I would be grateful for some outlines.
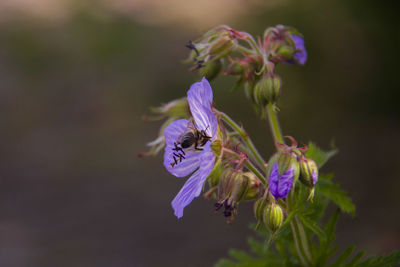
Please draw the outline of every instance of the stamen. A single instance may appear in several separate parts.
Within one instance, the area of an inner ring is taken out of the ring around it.
[[[172,148],[172,151],[176,151],[177,152],[173,152],[173,158],[174,162],[171,163],[171,167],[173,167],[178,164],[178,159],[181,163],[184,158],[185,160],[185,153],[182,148],[178,146],[178,143],[174,142],[174,148]]]

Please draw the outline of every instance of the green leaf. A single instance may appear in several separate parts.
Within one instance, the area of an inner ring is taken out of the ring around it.
[[[308,217],[303,215],[304,214],[300,214],[299,217],[299,219],[303,222],[304,226],[305,226],[318,236],[320,240],[326,240],[326,235],[324,231],[318,226],[317,222],[316,222],[312,220]]]
[[[343,266],[343,264],[349,257],[354,250],[355,248],[355,246],[354,245],[349,247],[345,250],[343,252],[337,259],[334,263],[329,266],[333,267],[338,267]]]
[[[331,157],[332,157],[337,153],[337,149],[335,148],[331,149],[333,150],[325,151],[321,150],[315,143],[309,141],[308,150],[306,154],[305,153],[306,157],[313,159],[317,164],[320,169]]]
[[[352,267],[356,265],[363,256],[365,253],[365,251],[361,251],[357,253],[352,260],[345,265],[345,267]]]
[[[348,196],[346,191],[342,190],[338,184],[334,184],[329,181],[323,181],[325,182],[319,181],[322,183],[317,183],[317,192],[322,195],[326,197],[332,201],[337,205],[338,205],[343,212],[355,214],[355,206],[352,201],[350,197]]]
[[[233,249],[229,251],[230,256],[231,256],[237,260],[244,262],[249,261],[253,258],[250,255],[245,252],[238,250]]]
[[[356,266],[361,267],[394,267],[400,265],[400,251],[396,251],[387,256],[383,256],[375,257],[374,256],[370,257],[366,260],[361,263],[356,265]]]

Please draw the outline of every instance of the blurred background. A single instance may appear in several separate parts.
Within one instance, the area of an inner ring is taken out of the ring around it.
[[[67,0],[1,0],[0,5],[0,210],[0,266],[211,266],[231,248],[247,249],[247,236],[254,234],[248,226],[253,220],[251,204],[241,205],[234,225],[226,225],[223,215],[213,213],[213,202],[198,198],[185,211],[184,217],[178,221],[174,216],[170,203],[185,181],[169,174],[162,165],[162,155],[152,158],[136,158],[137,153],[146,151],[146,143],[156,138],[160,123],[141,121],[142,115],[148,113],[149,108],[185,95],[188,88],[199,77],[180,62],[189,54],[185,44],[215,25],[224,24],[261,36],[266,27],[281,24],[294,26],[304,34],[309,57],[305,67],[281,65],[278,70],[284,82],[280,116],[283,131],[302,142],[315,141],[323,148],[329,148],[333,140],[340,153],[323,168],[321,172],[336,172],[335,180],[350,194],[357,206],[357,217],[343,215],[338,226],[338,245],[356,244],[358,249],[366,249],[369,255],[389,252],[400,247],[399,211],[400,199],[399,158],[400,138],[399,69],[400,30],[397,11],[389,2],[332,0],[318,1],[272,0],[268,1],[210,0],[195,1],[181,0],[109,0],[80,2]],[[222,76],[213,83],[216,106],[244,125],[266,159],[274,152],[267,123],[255,117],[250,103],[243,100],[243,92],[230,93],[234,79]]]

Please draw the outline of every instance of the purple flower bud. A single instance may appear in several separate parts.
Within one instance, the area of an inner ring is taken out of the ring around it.
[[[307,54],[304,43],[304,39],[301,37],[297,35],[293,34],[291,34],[292,39],[294,43],[296,51],[294,54],[292,59],[288,61],[287,62],[287,63],[292,64],[296,64],[303,65],[306,63],[308,55]]]
[[[284,173],[280,175],[279,172],[278,168],[278,164],[276,161],[272,167],[270,172],[269,179],[269,188],[271,193],[276,199],[281,198],[286,198],[288,194],[292,187],[293,181],[295,174],[295,164],[292,164]]]
[[[299,162],[300,164],[300,181],[305,185],[309,187],[314,187],[318,179],[318,169],[317,165],[314,160],[308,158],[302,157]]]

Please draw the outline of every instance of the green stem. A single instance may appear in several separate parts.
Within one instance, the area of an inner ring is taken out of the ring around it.
[[[249,161],[246,162],[246,167],[254,173],[260,180],[263,184],[266,184],[266,181],[264,177],[263,176],[255,166]]]
[[[262,56],[263,55],[258,46],[254,38],[250,35],[248,40],[249,40],[250,45],[255,49],[258,54]]]
[[[295,215],[293,220],[290,221],[290,225],[292,232],[293,238],[295,243],[295,247],[299,258],[303,266],[312,266],[312,257],[310,251],[307,237],[302,224],[301,222],[296,215]],[[288,213],[293,212],[294,200],[294,187],[291,191],[289,196],[287,200]]]
[[[270,127],[275,143],[277,142],[284,143],[281,131],[278,120],[277,115],[275,111],[275,107],[274,104],[269,103],[267,106],[267,111],[268,119]]]
[[[239,51],[247,54],[253,54],[254,52],[254,51],[245,47],[241,45],[238,45],[237,48]]]
[[[264,160],[257,150],[250,138],[244,130],[226,114],[222,112],[218,111],[217,110],[218,113],[226,123],[230,125],[232,129],[239,133],[241,137],[246,144],[249,148],[252,154],[256,160],[260,167],[264,168],[265,164],[266,164]]]

